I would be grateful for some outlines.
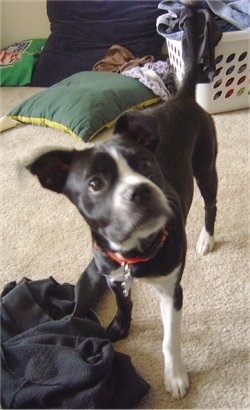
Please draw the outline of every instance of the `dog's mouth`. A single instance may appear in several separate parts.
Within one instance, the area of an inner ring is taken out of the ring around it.
[[[126,266],[142,262],[146,262],[154,258],[162,248],[168,239],[168,236],[164,226],[158,231],[150,235],[145,239],[141,240],[140,247],[140,251],[136,248],[126,252],[115,252],[111,250],[106,250],[106,253],[109,258],[121,264],[121,265],[126,264]],[[95,242],[94,247],[98,249],[98,246]]]
[[[157,246],[162,236],[163,228],[166,224],[168,218],[164,214],[156,218],[152,218],[146,221],[141,221],[141,223],[136,226],[130,227],[130,230],[121,232],[117,232],[111,240],[111,236],[105,236],[108,240],[109,245],[111,249],[122,254],[133,253],[134,251],[140,254],[153,253]]]
[[[122,253],[125,258],[135,257],[142,258],[148,258],[150,259],[154,257],[158,252],[161,248],[163,244],[167,241],[167,233],[164,225],[161,229],[154,233],[153,233],[146,238],[142,239],[139,240],[138,245],[136,248],[131,250],[127,252]]]
[[[156,253],[158,249],[162,242],[166,240],[167,234],[165,230],[165,227],[162,227],[159,231],[150,235],[145,239],[140,240],[140,245],[141,253],[145,255],[152,255]]]

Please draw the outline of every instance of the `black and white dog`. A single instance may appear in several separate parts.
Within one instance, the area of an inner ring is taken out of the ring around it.
[[[115,126],[114,137],[108,142],[96,144],[81,151],[51,151],[38,158],[29,167],[32,173],[37,175],[43,187],[66,195],[76,206],[90,227],[93,240],[93,259],[78,283],[79,295],[84,291],[89,292],[89,301],[93,299],[104,276],[115,293],[118,310],[107,330],[110,339],[114,341],[127,336],[130,326],[132,306],[130,295],[130,285],[134,279],[151,283],[159,293],[161,312],[164,329],[163,350],[165,362],[165,388],[176,398],[182,398],[187,392],[189,385],[189,379],[181,358],[181,314],[183,294],[180,283],[185,264],[186,244],[185,223],[192,200],[193,192],[193,180],[195,176],[205,204],[205,221],[197,245],[198,253],[205,254],[214,247],[214,225],[216,213],[217,176],[215,165],[217,150],[215,130],[212,119],[195,101],[195,86],[197,78],[196,49],[196,41],[194,16],[187,20],[185,30],[190,46],[190,51],[186,57],[186,72],[181,88],[174,98],[152,110],[141,112],[130,112],[122,115]]]

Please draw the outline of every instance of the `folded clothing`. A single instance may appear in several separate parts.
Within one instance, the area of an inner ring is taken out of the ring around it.
[[[18,284],[11,281],[3,291],[1,299],[2,305],[1,313],[2,329],[2,359],[1,398],[3,408],[73,408],[77,409],[90,408],[133,408],[148,391],[149,385],[136,373],[129,356],[115,351],[97,317],[92,312],[88,312],[83,318],[73,317],[75,290],[74,286],[69,284],[59,284],[52,278],[34,281],[25,278]]]

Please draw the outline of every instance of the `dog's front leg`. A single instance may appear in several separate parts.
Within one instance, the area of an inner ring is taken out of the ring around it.
[[[115,341],[127,337],[129,331],[131,320],[132,305],[131,294],[131,290],[129,290],[127,296],[124,295],[124,290],[122,286],[121,282],[110,281],[108,280],[109,285],[113,291],[115,295],[117,306],[117,311],[115,317],[106,329],[109,336],[110,340]]]
[[[180,400],[187,392],[189,385],[189,378],[181,358],[181,309],[175,308],[174,298],[166,294],[160,296],[160,302],[161,312],[164,330],[163,347],[163,351],[165,363],[165,386],[167,391],[172,394],[173,397]]]
[[[85,270],[79,278],[77,283],[75,287],[75,305],[73,313],[73,316],[80,317],[84,317],[88,313],[89,309],[93,308],[96,303],[97,303],[101,296],[107,288],[106,278],[100,274],[96,265],[94,258],[93,258]]]
[[[160,303],[161,313],[164,331],[163,344],[163,350],[165,366],[164,375],[165,386],[167,391],[176,399],[180,399],[185,396],[189,387],[189,379],[188,374],[184,366],[181,355],[181,326],[182,294],[182,289],[180,284],[176,285],[176,279],[179,272],[179,268],[177,268],[169,275],[153,280],[152,283],[157,290],[160,296]]]

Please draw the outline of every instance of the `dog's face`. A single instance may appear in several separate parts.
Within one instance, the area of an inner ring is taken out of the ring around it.
[[[128,251],[135,248],[142,250],[144,245],[165,225],[167,220],[171,215],[171,209],[164,192],[164,180],[153,152],[157,143],[150,133],[138,128],[138,120],[137,113],[134,114],[136,121],[123,117],[117,125],[114,138],[110,142],[97,144],[81,151],[52,151],[37,159],[30,167],[32,173],[36,174],[43,186],[54,191],[64,193],[77,207],[89,225],[92,231],[105,239],[113,250],[120,251]]]

